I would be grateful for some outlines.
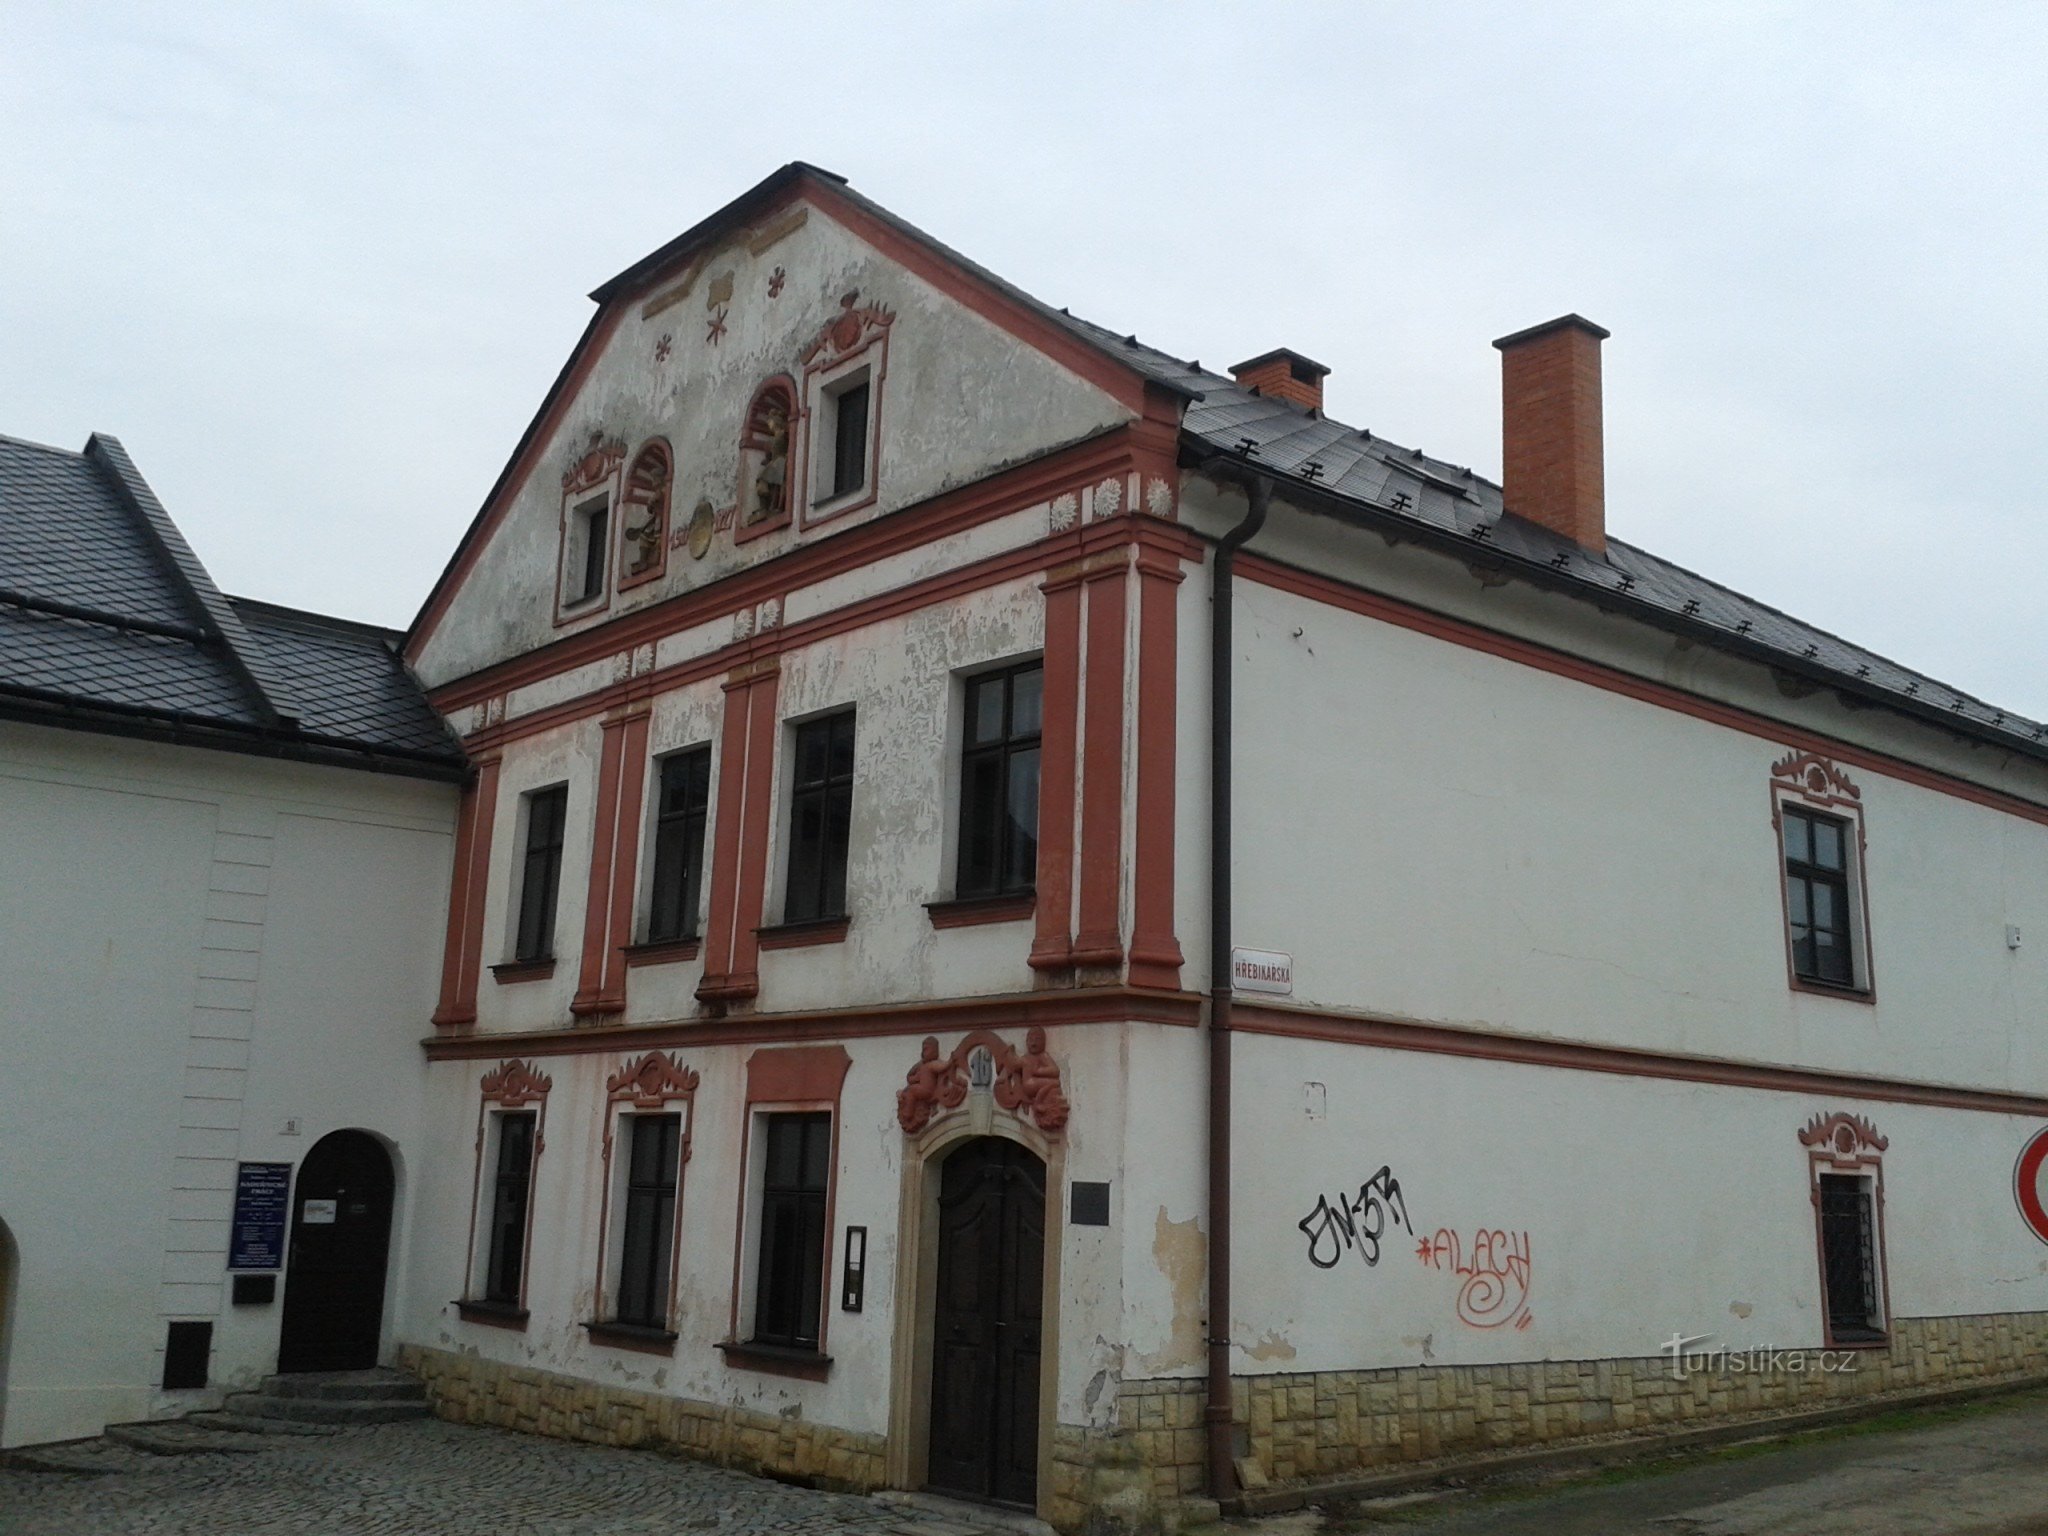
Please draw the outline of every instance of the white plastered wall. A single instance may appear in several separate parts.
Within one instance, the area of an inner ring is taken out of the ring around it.
[[[237,1161],[297,1161],[326,1129],[360,1126],[403,1150],[413,1135],[420,1071],[417,1040],[436,980],[456,796],[454,787],[10,724],[0,728],[0,925],[10,952],[0,1014],[9,1053],[0,1080],[0,1215],[17,1243],[19,1269],[5,1381],[4,1444],[28,1444],[95,1433],[104,1423],[201,1406],[273,1369],[281,1306],[230,1308],[225,1269]],[[172,1318],[215,1322],[209,1391],[160,1393],[165,1323]],[[402,1167],[395,1230],[402,1232],[407,1183]]]

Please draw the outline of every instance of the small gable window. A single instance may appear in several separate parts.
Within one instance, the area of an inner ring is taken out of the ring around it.
[[[593,601],[604,594],[607,564],[609,531],[609,504],[600,498],[575,509],[572,519],[569,558],[567,562],[568,589],[565,595],[566,606],[576,606]]]

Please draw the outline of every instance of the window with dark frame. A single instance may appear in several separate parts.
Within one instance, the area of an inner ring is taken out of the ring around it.
[[[826,1237],[826,1204],[831,1152],[831,1116],[824,1112],[770,1114],[763,1119],[763,1170],[753,1342],[800,1350],[818,1349]]]
[[[830,497],[835,498],[860,490],[866,483],[870,395],[870,384],[864,380],[841,390],[834,397],[833,473]]]
[[[599,501],[576,512],[582,542],[578,552],[577,584],[568,601],[575,604],[592,600],[603,592],[608,561],[609,511],[607,502]]]
[[[555,920],[566,814],[567,785],[560,785],[527,794],[527,830],[523,860],[515,958],[516,962],[540,962],[552,958]]]
[[[967,681],[962,739],[957,897],[965,898],[1028,893],[1035,886],[1043,666],[1035,661]]]
[[[530,1112],[505,1112],[497,1115],[497,1151],[492,1185],[485,1272],[484,1300],[496,1304],[516,1307],[520,1301],[529,1208],[536,1116]]]
[[[1787,908],[1794,973],[1800,980],[1852,989],[1856,984],[1851,925],[1849,857],[1852,830],[1848,821],[1787,805],[1781,806]]]
[[[846,916],[846,886],[855,754],[855,713],[849,710],[799,725],[795,731],[789,853],[783,921],[789,923],[833,919]]]
[[[666,942],[696,937],[703,877],[703,859],[712,755],[708,745],[662,758],[656,813],[651,900],[647,936],[648,942]]]
[[[675,1231],[681,1128],[681,1115],[670,1113],[628,1115],[628,1163],[623,1215],[622,1247],[615,1311],[617,1322],[660,1330],[668,1327],[669,1274]]]
[[[1872,1185],[1860,1176],[1819,1174],[1822,1257],[1830,1338],[1837,1343],[1877,1342],[1885,1337],[1877,1279],[1877,1243]]]

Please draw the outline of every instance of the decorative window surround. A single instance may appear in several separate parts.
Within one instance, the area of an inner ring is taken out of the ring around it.
[[[1866,1117],[1840,1112],[1815,1114],[1799,1134],[1799,1141],[1808,1151],[1811,1202],[1814,1210],[1824,1341],[1829,1348],[1886,1347],[1890,1337],[1888,1268],[1885,1241],[1882,1157],[1889,1143]],[[1869,1298],[1870,1328],[1850,1337],[1839,1336],[1830,1291],[1823,1179],[1852,1178],[1864,1185],[1869,1225],[1869,1251],[1865,1288]]]
[[[1776,875],[1780,894],[1788,983],[1794,991],[1864,1003],[1876,1002],[1869,917],[1867,840],[1864,823],[1861,791],[1834,761],[1812,752],[1790,751],[1772,764],[1772,825],[1776,838]],[[1845,824],[1851,983],[1838,985],[1800,975],[1795,953],[1786,867],[1786,809],[1789,805]]]
[[[558,627],[579,622],[608,610],[611,596],[610,543],[619,520],[611,515],[621,505],[623,468],[627,446],[623,438],[607,438],[601,428],[592,431],[585,447],[563,473],[554,624]],[[586,521],[597,507],[602,507],[610,525],[606,535],[606,570],[596,592],[588,597],[579,596],[584,549],[578,535],[587,535]]]
[[[545,1122],[552,1079],[519,1058],[511,1058],[485,1073],[480,1080],[480,1098],[474,1148],[475,1159],[467,1263],[462,1299],[455,1303],[465,1319],[523,1328],[526,1315],[526,1289],[530,1274],[534,1202],[532,1191],[545,1145]],[[483,1259],[478,1240],[479,1219],[485,1190],[485,1159],[494,1108],[499,1113],[533,1110],[535,1120],[528,1172],[528,1188],[519,1290],[516,1304],[485,1300],[482,1295]]]
[[[606,1115],[601,1156],[600,1252],[594,1293],[608,1314],[616,1308],[616,1277],[623,1241],[623,1215],[614,1221],[616,1184],[613,1155],[622,1125],[633,1114],[677,1113],[681,1122],[665,1307],[666,1330],[619,1323],[608,1315],[585,1324],[596,1341],[644,1349],[660,1345],[663,1333],[672,1346],[676,1303],[677,1272],[682,1243],[685,1186],[694,1129],[694,1102],[701,1076],[671,1054],[651,1050],[608,1076]]]
[[[876,305],[860,305],[858,290],[843,295],[840,313],[827,323],[802,353],[802,467],[792,490],[803,498],[802,526],[808,527],[865,508],[877,501],[889,330],[895,317],[892,311]],[[864,382],[868,390],[864,479],[859,487],[835,495],[832,488],[834,396]]]
[[[734,1261],[728,1338],[719,1345],[728,1366],[821,1380],[828,1373],[836,1203],[842,1122],[840,1101],[851,1058],[842,1044],[763,1048],[748,1057]],[[786,1350],[753,1342],[762,1177],[756,1136],[770,1114],[821,1112],[831,1115],[831,1135],[823,1225],[819,1335],[815,1352]]]

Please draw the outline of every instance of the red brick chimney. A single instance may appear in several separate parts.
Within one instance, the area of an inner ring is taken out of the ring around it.
[[[1287,400],[1319,412],[1323,404],[1323,381],[1330,369],[1290,349],[1279,348],[1235,365],[1230,370],[1237,385],[1260,395]]]
[[[1502,353],[1504,470],[1505,509],[1569,539],[1588,551],[1605,555],[1604,478],[1600,344],[1611,333],[1576,314],[1567,315],[1494,341]]]

